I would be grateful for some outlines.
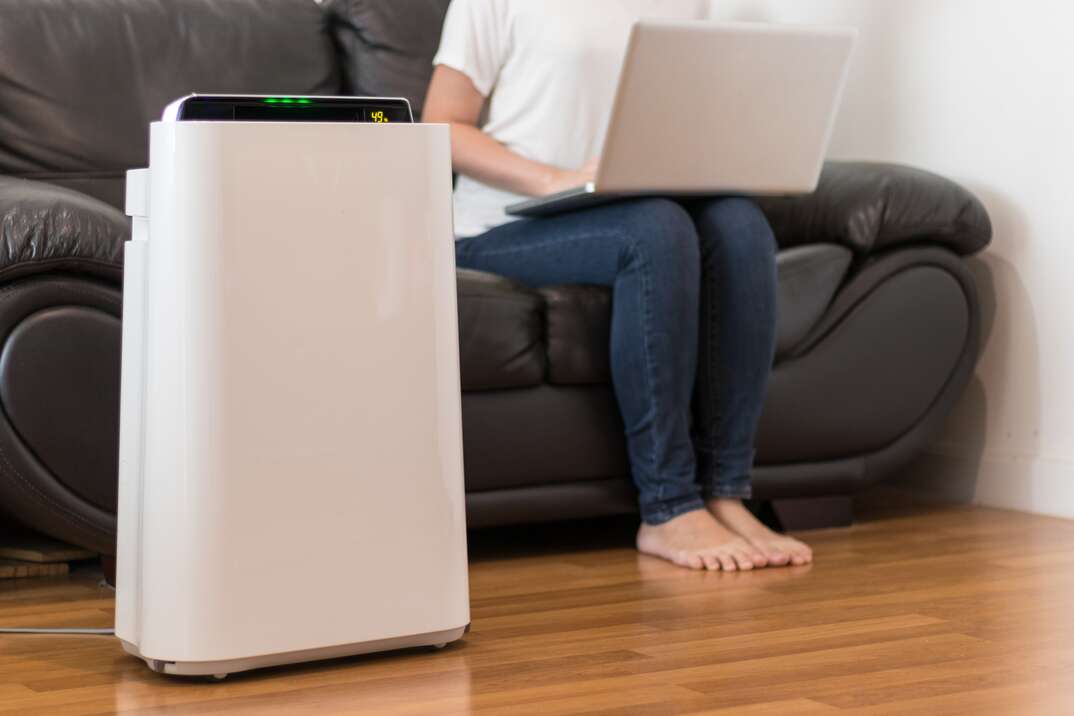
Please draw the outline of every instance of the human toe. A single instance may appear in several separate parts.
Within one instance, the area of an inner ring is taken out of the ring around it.
[[[775,566],[784,566],[790,563],[791,559],[791,555],[785,551],[775,546],[767,546],[764,551],[768,564]]]
[[[706,568],[706,564],[701,555],[690,552],[683,552],[673,561],[681,566],[682,566],[695,570],[702,570]]]
[[[803,545],[799,548],[794,550],[791,555],[792,564],[799,566],[811,563],[813,560],[812,550]]]
[[[752,559],[746,550],[739,549],[733,552],[732,554],[738,569],[745,571],[753,570],[755,566]]]
[[[707,553],[701,556],[702,558],[706,569],[710,571],[717,571],[721,570],[721,564],[717,555],[713,553]]]

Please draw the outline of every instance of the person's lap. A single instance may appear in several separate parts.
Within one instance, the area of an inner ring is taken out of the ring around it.
[[[480,236],[461,239],[456,245],[457,262],[460,267],[487,271],[518,280],[534,287],[562,283],[574,283],[611,286],[618,270],[619,255],[632,238],[646,231],[659,230],[670,214],[685,211],[669,200],[645,198],[614,203],[542,218],[517,220],[495,227]]]

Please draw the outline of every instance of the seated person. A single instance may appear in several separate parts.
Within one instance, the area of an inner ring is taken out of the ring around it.
[[[592,181],[632,23],[639,17],[704,18],[707,2],[696,0],[453,0],[448,12],[422,119],[451,124],[453,165],[460,176],[455,195],[457,265],[503,275],[535,287],[566,282],[612,287],[611,368],[614,390],[625,427],[632,476],[638,491],[642,522],[635,541],[639,550],[688,568],[732,571],[811,562],[811,549],[800,541],[769,531],[741,502],[750,496],[755,435],[774,355],[776,319],[776,244],[771,230],[758,206],[744,198],[689,199],[639,198],[539,219],[511,220],[503,208],[525,197],[555,193]],[[477,126],[487,101],[488,120]]]

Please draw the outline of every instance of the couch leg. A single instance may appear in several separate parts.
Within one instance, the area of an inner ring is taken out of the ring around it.
[[[102,555],[100,557],[100,562],[101,568],[104,574],[104,578],[107,584],[114,588],[116,583],[116,557],[112,555]]]
[[[850,495],[829,497],[783,499],[773,500],[764,504],[761,509],[762,520],[766,517],[774,518],[774,527],[787,532],[850,526],[853,520],[853,499]]]

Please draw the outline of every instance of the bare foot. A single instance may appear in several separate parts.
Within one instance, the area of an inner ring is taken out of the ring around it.
[[[810,547],[797,539],[774,532],[761,523],[745,506],[741,500],[717,498],[709,501],[707,505],[709,512],[726,528],[743,538],[756,549],[761,551],[765,556],[769,565],[778,566],[794,565],[799,566],[811,563],[814,558]]]
[[[641,552],[662,558],[682,567],[699,570],[703,569],[728,571],[751,570],[756,567],[764,567],[767,563],[763,554],[745,539],[724,527],[705,510],[699,509],[680,515],[665,523],[658,525],[641,524],[636,541],[637,549]]]

